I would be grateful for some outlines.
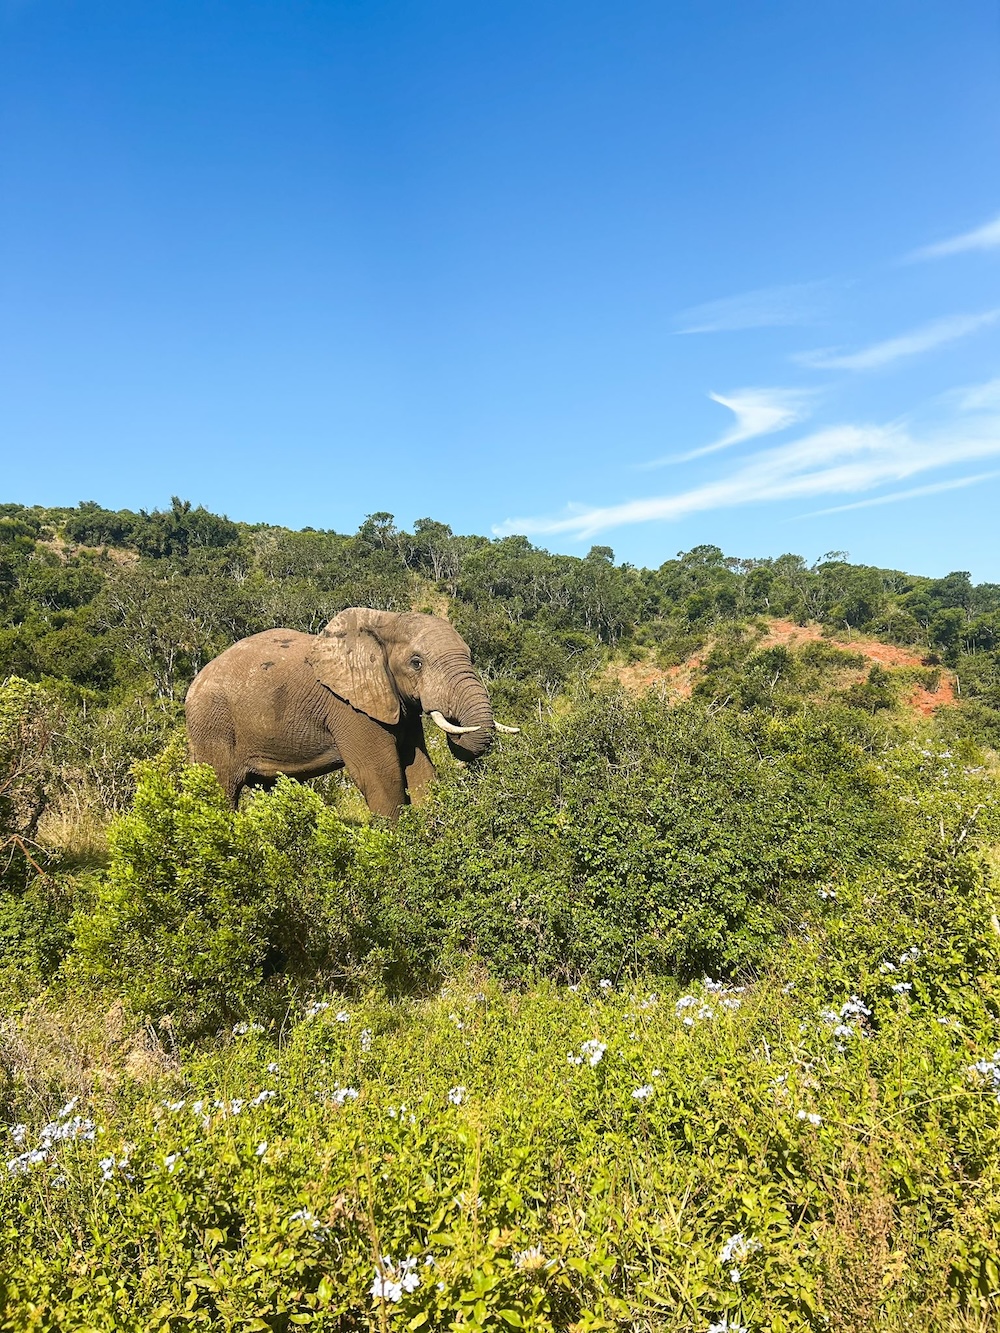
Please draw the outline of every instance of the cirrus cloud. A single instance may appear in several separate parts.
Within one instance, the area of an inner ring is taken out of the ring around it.
[[[805,391],[770,388],[749,388],[735,391],[727,396],[715,393],[708,394],[712,400],[733,412],[736,420],[729,430],[713,442],[678,455],[667,456],[636,465],[641,470],[654,469],[668,464],[685,462],[729,448],[754,438],[784,430],[808,416],[807,403],[811,395]]]
[[[707,483],[666,494],[597,507],[569,506],[563,515],[511,518],[493,528],[496,534],[571,534],[582,540],[613,528],[651,521],[676,521],[700,512],[824,496],[863,496],[880,488],[931,472],[1000,456],[1000,413],[993,411],[965,418],[960,414],[939,425],[917,432],[901,421],[885,424],[840,425],[817,431],[792,442],[758,452],[725,475]]]
[[[876,343],[852,353],[843,353],[833,349],[825,349],[795,354],[793,358],[798,363],[812,368],[856,370],[877,369],[903,358],[924,352],[971,334],[996,322],[1000,315],[1000,308],[976,314],[952,316],[930,322],[901,335]]]
[[[1000,214],[997,217],[978,227],[940,242],[921,247],[906,256],[906,260],[911,262],[944,257],[972,251],[984,251],[1000,248]]]
[[[816,280],[807,282],[755,289],[734,296],[711,301],[688,308],[676,316],[677,334],[696,334],[735,331],[768,327],[807,325],[815,322],[825,314],[837,283],[832,280]]]

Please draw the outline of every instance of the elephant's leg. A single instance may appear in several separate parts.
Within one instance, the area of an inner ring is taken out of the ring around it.
[[[421,719],[415,719],[415,726],[411,727],[401,739],[399,749],[406,787],[411,796],[419,798],[437,774],[427,752]]]
[[[203,763],[212,767],[232,809],[236,809],[248,776],[245,764],[237,760],[237,734],[228,700],[225,695],[210,688],[198,689],[197,679],[186,702],[188,741],[188,758],[190,763]]]
[[[400,808],[407,803],[407,798],[402,765],[395,735],[380,724],[355,713],[352,719],[337,732],[336,741],[347,771],[364,796],[371,812],[393,820],[397,818]]]
[[[193,763],[205,763],[212,767],[225,794],[230,808],[236,810],[241,794],[247,782],[247,774],[244,768],[236,763],[235,757],[228,747],[204,745],[197,750],[191,746],[189,750],[189,760]]]

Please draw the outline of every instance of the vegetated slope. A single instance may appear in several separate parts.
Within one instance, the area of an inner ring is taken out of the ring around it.
[[[821,643],[842,651],[844,664],[839,674],[844,686],[860,685],[869,670],[852,662],[851,658],[860,655],[869,663],[877,663],[886,668],[895,686],[895,698],[901,706],[925,717],[959,702],[959,679],[956,672],[940,665],[937,655],[923,652],[858,633],[833,635],[819,623],[800,624],[784,619],[759,618],[756,647],[761,650],[781,645],[793,651],[809,643]],[[616,680],[633,693],[656,688],[677,699],[690,698],[700,680],[705,680],[705,663],[715,643],[711,638],[704,646],[694,651],[681,663],[670,666],[658,665],[653,651],[644,661],[610,662],[604,678]]]

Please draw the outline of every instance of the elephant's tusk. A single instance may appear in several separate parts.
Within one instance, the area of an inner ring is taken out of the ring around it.
[[[481,729],[478,725],[467,727],[459,726],[449,722],[438,710],[430,710],[429,715],[434,722],[446,733],[454,735],[475,732]]]
[[[496,731],[508,734],[520,734],[521,728],[510,726],[494,722],[494,727]]]

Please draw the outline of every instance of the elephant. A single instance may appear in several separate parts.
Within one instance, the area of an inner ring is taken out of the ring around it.
[[[464,762],[478,758],[490,748],[498,730],[517,731],[495,723],[487,691],[473,667],[469,648],[448,621],[435,615],[349,608],[336,615],[318,636],[279,628],[255,634],[226,649],[197,673],[185,700],[190,759],[212,766],[234,810],[246,785],[271,786],[281,773],[303,780],[345,767],[373,813],[395,820],[412,793],[419,794],[436,774],[426,747],[421,713],[426,713],[446,732],[451,753]]]

